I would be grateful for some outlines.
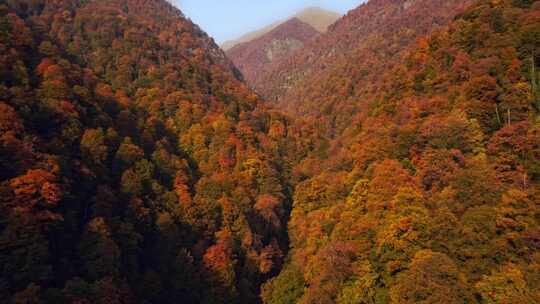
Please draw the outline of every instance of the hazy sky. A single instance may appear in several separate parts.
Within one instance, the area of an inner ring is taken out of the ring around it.
[[[182,10],[184,14],[196,23],[219,43],[236,38],[245,33],[255,30],[292,15],[303,8],[311,6],[317,6],[332,10],[341,13],[345,13],[349,10],[358,6],[364,0],[170,0]]]

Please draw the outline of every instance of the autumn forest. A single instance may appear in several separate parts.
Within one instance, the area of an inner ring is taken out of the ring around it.
[[[540,0],[368,0],[320,32],[296,18],[262,37],[224,52],[202,29],[166,0],[0,0],[0,304],[253,304],[529,304],[540,303]]]

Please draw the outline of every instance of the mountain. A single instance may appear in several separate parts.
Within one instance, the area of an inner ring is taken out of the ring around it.
[[[163,0],[58,0],[0,1],[0,203],[0,303],[258,303],[259,285],[278,272],[287,248],[286,219],[290,198],[287,176],[289,169],[282,150],[295,142],[283,140],[287,123],[283,116],[267,109],[263,102],[238,79],[236,70],[213,40],[183,16],[179,10]]]
[[[277,64],[314,39],[320,33],[308,24],[295,17],[278,26],[266,34],[251,41],[239,44],[227,51],[227,55],[241,72],[243,76],[248,83],[255,83],[272,65]]]
[[[228,40],[221,44],[221,48],[225,51],[227,51],[231,49],[236,45],[248,42],[258,38],[266,34],[282,24],[282,21],[277,21],[267,26],[257,30],[248,33],[235,40]]]
[[[372,0],[349,13],[321,37],[287,61],[267,81],[277,80],[277,86],[268,87],[267,96],[276,97],[275,102],[299,120],[295,123],[310,132],[312,151],[292,170],[298,179],[288,228],[290,248],[286,263],[279,275],[262,286],[263,303],[539,303],[540,177],[540,57],[540,1],[494,1]]]
[[[472,1],[432,1],[372,0],[351,11],[325,33],[303,49],[272,68],[260,78],[257,83],[252,84],[260,93],[268,99],[280,102],[280,107],[288,107],[302,115],[313,111],[318,112],[321,107],[338,116],[349,116],[332,119],[341,128],[349,123],[348,119],[360,110],[353,107],[359,95],[372,84],[377,82],[377,78],[392,64],[399,61],[393,59],[399,57],[402,50],[417,38],[427,34],[447,22]],[[348,104],[351,108],[344,112],[333,111],[334,103]]]
[[[268,100],[251,90],[222,50],[203,31],[166,0],[0,0],[0,303],[87,304],[209,303],[322,304],[367,303],[447,303],[451,304],[540,303],[540,0],[372,0],[354,9],[300,49],[271,65],[257,86]]]
[[[221,46],[223,50],[227,51],[231,49],[236,45],[252,41],[266,34],[285,22],[293,18],[297,18],[301,21],[311,26],[321,33],[325,32],[329,26],[342,16],[337,13],[317,7],[309,7],[284,21],[279,21],[261,29],[248,33],[239,38],[238,39],[224,42]]]

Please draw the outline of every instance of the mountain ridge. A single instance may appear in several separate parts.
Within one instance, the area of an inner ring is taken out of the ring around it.
[[[372,0],[347,13],[323,34],[296,18],[255,44],[253,64],[275,58],[255,84],[266,99],[250,88],[215,41],[164,0],[9,0],[0,2],[0,304],[147,304],[151,303],[254,304],[398,304],[435,303],[464,304],[540,303],[540,0]],[[288,38],[296,32],[299,44]]]
[[[227,51],[239,44],[254,40],[266,34],[285,22],[295,17],[310,25],[320,32],[325,32],[329,26],[342,16],[341,15],[332,11],[326,10],[319,7],[307,7],[294,15],[284,20],[277,21],[268,26],[258,30],[245,34],[238,39],[227,41],[221,44],[221,48],[226,51]]]
[[[255,83],[259,77],[265,73],[269,66],[277,64],[308,43],[320,33],[310,25],[303,22],[298,18],[294,17],[281,24],[269,32],[251,41],[238,44],[226,52],[227,55],[241,72],[244,78],[248,84]]]

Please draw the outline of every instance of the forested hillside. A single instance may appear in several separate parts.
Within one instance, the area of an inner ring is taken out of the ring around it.
[[[0,303],[29,304],[157,304],[164,303],[369,304],[442,303],[505,304],[540,303],[540,0],[372,0],[351,11],[323,34],[259,78],[261,98],[244,83],[243,76],[211,38],[165,0],[0,0]]]
[[[288,109],[299,116],[310,116],[321,121],[330,135],[336,127],[340,133],[350,122],[353,115],[361,111],[358,101],[363,93],[379,82],[382,74],[400,62],[401,52],[417,38],[427,35],[436,28],[446,24],[458,13],[474,1],[467,0],[371,0],[351,11],[331,27],[328,32],[322,35],[300,51],[262,75],[254,87],[269,100],[278,103],[279,107]]]
[[[290,195],[286,181],[290,165],[282,150],[295,151],[294,141],[284,141],[286,121],[281,115],[267,110],[256,95],[238,80],[239,74],[211,38],[184,17],[178,9],[161,0],[7,0],[0,3],[0,303],[254,303],[258,301],[259,285],[279,270],[287,247],[286,221]]]
[[[355,49],[353,57],[340,53],[339,40],[332,56],[314,57],[317,52],[327,52],[324,48],[302,53],[312,65],[295,83],[279,102],[291,102],[291,110],[309,114],[308,123],[319,124],[312,116],[328,123],[320,129],[327,139],[317,153],[297,166],[295,172],[306,178],[296,186],[289,228],[291,251],[283,271],[263,287],[264,303],[540,303],[540,93],[539,89],[540,2],[515,0],[479,0],[451,19],[451,14],[439,14],[435,7],[428,16],[446,16],[450,23],[437,29],[427,37],[414,38],[399,56],[395,53],[396,47],[407,44],[407,40],[376,40],[371,45],[388,44],[386,48]],[[420,9],[438,1],[390,1],[402,7],[373,0],[341,21],[350,23],[353,16],[364,16],[377,25],[376,15],[386,18],[390,12],[394,24],[414,24],[407,9]],[[346,58],[362,58],[344,66]],[[369,62],[371,68],[362,73],[362,67]],[[423,27],[425,20],[416,19],[416,24]],[[465,1],[452,1],[458,7]],[[334,30],[345,26],[337,23]]]

